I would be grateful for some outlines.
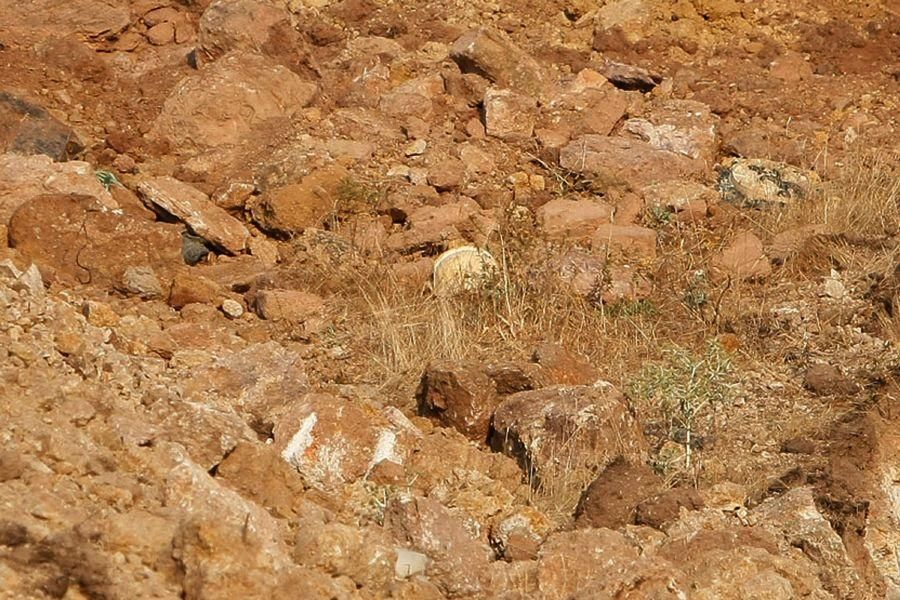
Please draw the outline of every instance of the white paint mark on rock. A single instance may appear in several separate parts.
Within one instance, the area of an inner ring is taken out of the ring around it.
[[[313,443],[312,431],[317,421],[317,415],[311,412],[303,421],[298,431],[292,437],[282,452],[282,458],[287,462],[298,468],[300,460],[303,454]]]

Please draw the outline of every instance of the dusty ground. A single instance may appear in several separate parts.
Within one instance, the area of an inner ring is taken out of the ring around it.
[[[0,598],[896,598],[900,597],[900,414],[898,407],[900,267],[900,2],[650,0],[457,3],[305,0],[95,0],[0,2]]]

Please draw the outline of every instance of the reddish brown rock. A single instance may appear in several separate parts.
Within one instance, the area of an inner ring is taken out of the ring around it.
[[[464,164],[460,160],[451,158],[444,160],[429,168],[427,178],[429,184],[439,191],[451,191],[459,188],[463,183],[465,176],[466,169]]]
[[[609,255],[619,255],[627,259],[643,262],[652,261],[656,256],[657,233],[653,229],[632,225],[600,224],[591,237],[592,249],[597,253]]]
[[[632,463],[620,458],[611,463],[587,488],[582,494],[575,513],[577,527],[604,527],[615,529],[634,522],[635,510],[640,503],[662,489],[664,482],[651,468],[642,463]]]
[[[204,52],[211,58],[218,58],[234,50],[259,51],[265,48],[270,41],[280,35],[288,34],[291,39],[287,46],[296,46],[299,42],[299,35],[291,29],[290,14],[273,4],[248,0],[213,0],[203,12],[199,24],[199,41]]]
[[[422,377],[416,395],[420,412],[435,419],[445,426],[453,427],[474,441],[485,442],[488,436],[492,414],[500,400],[494,383],[484,372],[479,365],[446,361],[439,361],[429,365]]]
[[[0,483],[17,479],[25,473],[27,466],[20,453],[13,450],[4,450],[0,452]]]
[[[486,28],[479,28],[465,33],[454,42],[450,50],[450,55],[464,73],[475,73],[502,87],[522,90],[526,93],[536,95],[545,87],[545,75],[536,60],[516,46],[497,30]]]
[[[484,373],[493,381],[498,394],[505,395],[537,388],[542,384],[540,366],[532,363],[512,363],[501,362],[497,363],[489,363],[484,366]]]
[[[325,306],[322,298],[314,294],[302,291],[273,289],[275,290],[262,290],[254,294],[251,303],[254,309],[260,317],[269,320],[283,320],[298,323],[303,322],[310,318],[321,314]]]
[[[490,88],[485,93],[483,102],[484,106],[486,135],[508,142],[523,142],[531,138],[534,128],[537,108],[537,104],[534,99],[511,90]]]
[[[435,206],[423,206],[412,210],[408,216],[409,229],[391,234],[386,243],[389,249],[406,253],[424,250],[442,249],[448,242],[463,239],[477,243],[485,241],[487,235],[497,227],[491,213],[482,210],[474,200],[465,198],[459,201]]]
[[[153,26],[146,33],[147,39],[152,45],[159,46],[165,45],[175,41],[175,27],[172,23],[164,22]]]
[[[557,344],[551,343],[543,343],[532,352],[531,360],[541,366],[541,378],[546,384],[555,385],[591,385],[599,379],[599,373],[584,356],[576,354]]]
[[[717,270],[722,277],[733,277],[740,280],[749,280],[763,278],[771,273],[771,266],[768,258],[764,253],[762,241],[753,233],[745,231],[735,235],[726,247],[714,256],[712,262],[713,268]]]
[[[581,70],[570,82],[568,82],[559,93],[541,108],[543,126],[550,129],[564,129],[571,135],[595,134],[608,135],[625,114],[629,103],[627,95],[611,85],[607,79],[598,73],[589,69]]]
[[[159,177],[145,180],[138,184],[138,190],[146,202],[156,206],[188,224],[197,235],[233,254],[242,252],[246,247],[250,234],[244,225],[210,200],[207,195],[190,185],[169,177]]]
[[[603,202],[591,200],[569,200],[562,198],[556,198],[537,209],[537,221],[546,235],[552,239],[572,239],[589,238],[599,225],[610,222],[613,212],[612,208]]]
[[[644,118],[632,118],[625,121],[624,130],[660,150],[664,150],[710,164],[714,161],[718,147],[717,132],[719,118],[711,113],[709,106],[696,101],[686,100],[666,100],[650,108]]]
[[[575,139],[560,150],[559,160],[560,166],[574,172],[594,175],[608,185],[628,185],[637,189],[651,184],[679,179],[684,179],[701,172],[704,168],[701,163],[682,155],[659,149],[644,141],[618,137],[609,137],[594,135],[586,135]]]
[[[580,590],[591,589],[594,594],[599,586],[604,586],[603,579],[609,579],[611,574],[623,571],[631,565],[638,557],[638,549],[627,541],[622,534],[608,529],[586,529],[554,533],[541,547],[538,559],[538,587],[543,598],[573,598]]]
[[[272,516],[279,518],[290,518],[302,512],[304,486],[302,480],[294,469],[284,461],[268,446],[240,442],[234,449],[216,468],[216,477],[230,487],[268,510]]]
[[[299,233],[307,228],[320,226],[327,216],[338,210],[341,200],[341,190],[350,176],[349,172],[337,164],[314,171],[302,179],[300,183],[279,187],[269,191],[251,209],[254,220],[261,228],[280,233]]]
[[[298,470],[308,481],[328,487],[355,481],[366,476],[374,466],[385,460],[400,464],[404,462],[406,451],[400,442],[396,427],[373,406],[321,393],[309,393],[293,402],[276,418],[273,433],[275,449],[286,462]]]
[[[629,410],[621,393],[607,383],[599,383],[592,386],[552,386],[538,390],[517,393],[510,396],[499,405],[494,415],[491,441],[492,447],[519,460],[531,482],[536,485],[549,478],[565,476],[571,481],[581,480],[586,484],[598,470],[603,469],[619,455],[638,461],[643,460],[647,446],[636,420]]]
[[[1,154],[0,159],[0,226],[6,225],[15,210],[30,199],[45,194],[74,194],[93,197],[99,205],[111,209],[119,208],[118,203],[97,179],[94,168],[88,163],[77,161],[61,163],[54,162],[50,157],[40,154],[31,156],[15,154]]]
[[[179,83],[166,101],[150,132],[151,138],[168,142],[176,150],[189,153],[236,144],[257,126],[270,119],[287,119],[297,111],[311,103],[317,92],[316,84],[305,81],[281,65],[277,65],[257,54],[231,53],[194,75],[188,77]]]
[[[168,297],[168,304],[174,308],[180,309],[189,304],[195,303],[215,306],[219,304],[223,291],[216,283],[204,277],[188,271],[181,271],[174,276]]]
[[[838,368],[828,364],[822,363],[818,363],[808,368],[804,376],[803,384],[805,388],[809,390],[816,395],[824,396],[833,395],[855,395],[859,390],[859,386],[849,378],[844,375]]]
[[[321,569],[333,577],[349,577],[356,588],[364,592],[369,591],[384,590],[393,582],[395,574],[395,565],[399,560],[399,554],[382,528],[373,526],[363,528],[336,522],[330,522],[315,528],[305,528],[297,537],[293,552],[294,557],[300,564]]]
[[[179,226],[140,220],[108,210],[91,197],[58,195],[47,195],[34,198],[17,209],[10,222],[9,235],[10,245],[39,265],[46,275],[52,273],[55,278],[68,284],[85,283],[113,287],[119,283],[125,270],[130,267],[150,267],[166,282],[175,269],[184,264],[181,256],[182,244]]]
[[[689,511],[698,510],[704,507],[702,495],[696,490],[688,488],[672,488],[646,498],[637,505],[634,514],[634,522],[639,525],[645,525],[659,529],[663,529],[669,524],[677,520],[680,516],[682,508]]]
[[[385,526],[399,542],[408,543],[415,549],[427,555],[432,561],[426,572],[430,580],[436,583],[444,593],[451,597],[476,596],[483,593],[483,579],[492,554],[489,548],[472,537],[460,521],[438,502],[430,498],[397,499],[391,502],[385,513]]]

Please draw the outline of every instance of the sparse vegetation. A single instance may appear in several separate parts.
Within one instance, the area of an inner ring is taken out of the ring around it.
[[[106,170],[96,170],[95,175],[106,191],[108,191],[113,187],[122,185],[113,172]]]
[[[732,359],[717,342],[709,342],[703,354],[696,354],[683,347],[673,346],[665,351],[663,360],[646,365],[631,382],[629,387],[633,396],[655,408],[665,421],[668,437],[684,447],[684,471],[691,471],[693,449],[698,436],[697,425],[698,417],[704,412],[715,411],[718,406],[727,404],[732,395]]]

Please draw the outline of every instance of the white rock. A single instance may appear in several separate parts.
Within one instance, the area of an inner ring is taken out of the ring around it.
[[[242,316],[244,312],[243,306],[238,302],[229,298],[224,300],[221,305],[221,309],[225,315],[233,319],[236,319]]]
[[[427,567],[428,557],[424,554],[396,546],[397,558],[395,565],[395,576],[400,579],[407,578],[423,573]]]

